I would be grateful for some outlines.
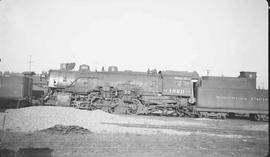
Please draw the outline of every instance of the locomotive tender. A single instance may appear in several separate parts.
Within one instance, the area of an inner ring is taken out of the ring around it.
[[[200,77],[197,72],[177,71],[158,71],[154,70],[145,72],[119,71],[117,67],[113,66],[109,67],[107,72],[102,67],[102,71],[90,71],[89,65],[81,65],[78,71],[72,71],[76,63],[68,63],[66,64],[61,64],[61,70],[50,70],[48,80],[48,93],[44,100],[45,104],[65,106],[72,106],[77,108],[90,110],[101,109],[105,111],[110,112],[133,114],[149,114],[154,113],[164,115],[169,115],[197,117],[207,117],[212,116],[220,118],[225,118],[229,115],[239,114],[249,114],[254,120],[268,119],[268,90],[260,90],[256,89],[256,72],[240,72],[240,77],[214,77],[206,76]]]
[[[264,119],[268,119],[268,90],[256,89],[256,72],[240,72],[240,77],[221,77],[205,76],[201,77],[201,82],[200,86],[197,90],[197,100],[196,110],[200,113],[199,116],[207,117],[212,116],[215,112],[217,117],[228,116],[234,117],[236,113],[237,114],[248,114],[252,119],[257,120]]]
[[[31,77],[32,73],[28,73],[26,72],[22,74],[5,72],[4,73],[0,72],[0,108],[15,108],[29,106],[31,103],[32,89],[32,85],[33,81]]]

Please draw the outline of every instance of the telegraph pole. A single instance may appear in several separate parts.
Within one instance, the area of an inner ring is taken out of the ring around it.
[[[207,76],[209,76],[210,72],[210,70],[208,69],[205,71],[207,72]]]
[[[31,65],[33,61],[32,60],[32,55],[29,55],[29,62],[28,60],[29,66],[29,70],[31,73]]]

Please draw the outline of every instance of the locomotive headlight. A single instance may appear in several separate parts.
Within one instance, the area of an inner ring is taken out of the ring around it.
[[[192,97],[188,99],[188,101],[191,105],[192,104],[196,102],[196,98]]]
[[[192,83],[197,82],[199,81],[196,79],[192,79],[191,82],[194,82]]]

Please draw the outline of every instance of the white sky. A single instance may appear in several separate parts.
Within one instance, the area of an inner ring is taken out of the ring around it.
[[[39,73],[43,70],[58,69],[62,62],[76,62],[77,68],[81,64],[88,64],[93,71],[97,67],[99,71],[103,65],[106,69],[110,65],[116,65],[121,70],[145,71],[148,69],[190,71],[196,71],[201,75],[206,75],[206,69],[210,69],[210,75],[238,76],[240,71],[256,71],[259,84],[264,82],[264,87],[268,86],[268,6],[266,0],[136,0],[100,0],[96,1],[86,0],[1,0],[0,5],[0,59],[0,71],[10,71],[21,72],[29,70],[28,60],[31,53],[33,62],[31,69]]]

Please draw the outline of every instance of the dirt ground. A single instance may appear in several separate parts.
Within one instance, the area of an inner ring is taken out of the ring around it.
[[[181,156],[186,157],[199,156],[203,157],[214,156],[226,157],[224,156],[263,157],[267,156],[269,152],[268,129],[268,122],[255,122],[247,120],[235,119],[218,120],[214,119],[199,119],[185,118],[167,117],[145,116],[140,116],[139,119],[153,119],[167,121],[198,122],[202,124],[201,126],[191,126],[187,125],[183,126],[177,125],[171,126],[167,126],[135,124],[110,124],[113,125],[120,125],[126,127],[155,128],[168,129],[182,131],[184,135],[171,135],[160,133],[149,135],[124,133],[93,133],[79,134],[75,133],[71,134],[57,134],[40,131],[37,131],[30,133],[17,132],[5,130],[0,131],[1,149],[5,148],[10,150],[17,151],[21,148],[49,148],[53,151],[49,154],[54,157],[73,157],[77,156],[81,157],[92,156],[103,156],[122,157],[126,156],[137,157],[162,156],[170,157]],[[123,117],[137,117],[124,115]]]

